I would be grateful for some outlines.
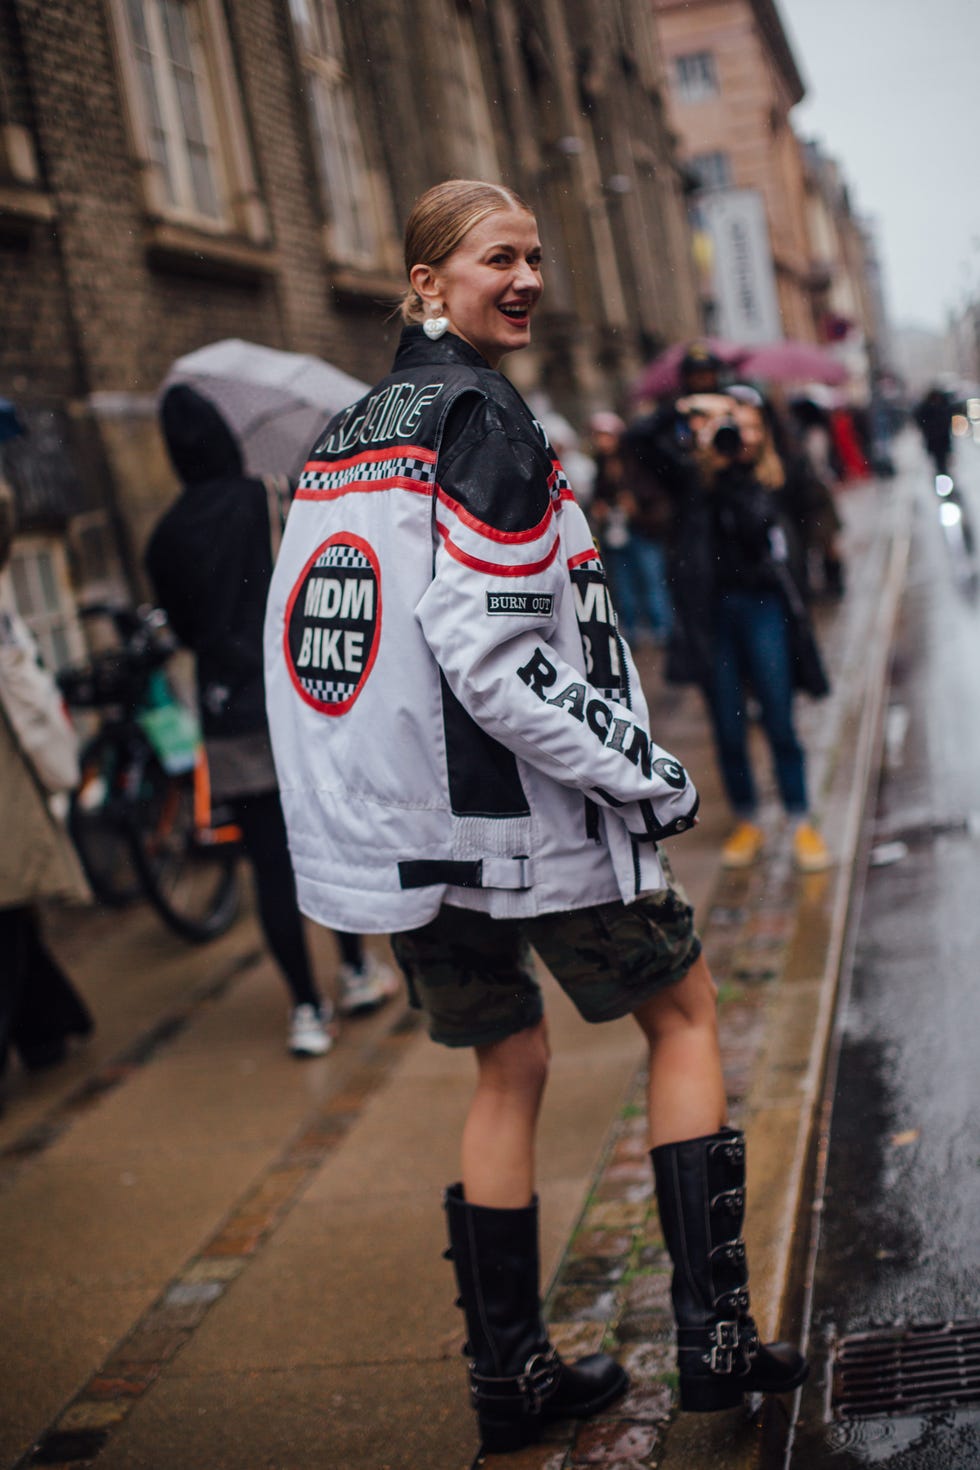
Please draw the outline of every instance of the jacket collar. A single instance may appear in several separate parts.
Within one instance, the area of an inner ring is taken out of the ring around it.
[[[454,333],[448,332],[436,341],[429,341],[420,325],[410,324],[403,329],[393,366],[394,371],[434,364],[455,364],[479,368],[488,369],[489,365],[484,357],[474,348]]]

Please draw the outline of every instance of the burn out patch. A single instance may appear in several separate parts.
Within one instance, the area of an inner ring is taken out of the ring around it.
[[[307,704],[327,715],[341,715],[351,708],[368,678],[376,656],[381,624],[381,588],[378,558],[368,543],[351,532],[340,532],[321,544],[309,559],[294,586],[286,607],[284,640],[287,665],[294,687]]]

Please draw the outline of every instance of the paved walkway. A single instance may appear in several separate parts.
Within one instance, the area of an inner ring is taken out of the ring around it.
[[[98,1465],[99,1470],[300,1470],[469,1470],[475,1449],[450,1267],[442,1260],[441,1188],[456,1176],[457,1139],[470,1088],[472,1059],[433,1047],[398,1001],[380,1015],[348,1025],[329,1057],[299,1066],[283,1054],[284,997],[250,919],[208,949],[187,949],[140,909],[124,915],[78,914],[53,918],[55,942],[92,1003],[100,1026],[95,1041],[56,1073],[11,1077],[0,1133],[0,1464]],[[697,695],[662,688],[652,658],[645,669],[658,738],[691,766],[704,796],[702,823],[671,847],[675,866],[696,904],[722,996],[726,1070],[734,1111],[750,1131],[749,1243],[755,1307],[765,1330],[773,1331],[791,1301],[794,1229],[811,1134],[860,809],[878,720],[876,703],[902,569],[902,486],[856,490],[845,500],[852,571],[848,598],[824,617],[823,638],[836,679],[833,698],[802,712],[814,788],[838,866],[832,874],[797,880],[780,836],[750,874],[719,875],[716,854],[728,826]],[[633,1371],[635,1389],[613,1416],[498,1463],[522,1470],[755,1463],[762,1436],[738,1416],[675,1416],[666,1261],[657,1235],[638,1086],[642,1046],[631,1022],[587,1029],[547,980],[555,1059],[541,1132],[542,1252],[557,1343],[570,1349],[615,1343]],[[337,968],[331,939],[317,936],[323,976]]]

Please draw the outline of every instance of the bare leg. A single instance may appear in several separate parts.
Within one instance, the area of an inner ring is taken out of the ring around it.
[[[638,1007],[634,1014],[649,1043],[648,1111],[650,1148],[716,1133],[726,1119],[726,1101],[717,1028],[716,989],[704,957],[700,957],[682,980]]]
[[[462,1177],[465,1199],[470,1204],[502,1209],[520,1209],[530,1205],[534,1192],[534,1134],[547,1075],[549,1052],[545,1021],[501,1041],[476,1048],[477,1084],[462,1135]]]

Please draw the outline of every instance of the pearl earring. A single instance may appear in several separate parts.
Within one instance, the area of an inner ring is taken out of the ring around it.
[[[450,322],[446,316],[441,314],[423,321],[423,330],[431,342],[439,339],[447,332]]]

